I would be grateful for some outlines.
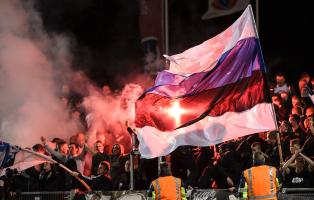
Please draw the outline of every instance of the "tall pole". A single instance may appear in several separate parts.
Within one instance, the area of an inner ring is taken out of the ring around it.
[[[168,4],[168,0],[163,0],[162,10],[163,18],[163,26],[164,34],[163,32],[164,42],[164,54],[169,54],[169,18],[168,11],[169,9]],[[161,156],[159,157],[158,158],[158,176],[160,173],[160,165],[163,160],[163,157]]]
[[[133,150],[130,154],[130,159],[129,157],[130,161],[130,183],[129,188],[130,190],[134,190],[134,159],[133,152],[134,154]]]
[[[168,4],[168,0],[164,0],[164,28],[165,34],[164,32],[165,41],[164,39],[165,43],[165,54],[169,55],[169,21]]]
[[[283,157],[281,143],[280,137],[279,130],[277,122],[277,119],[274,107],[274,105],[272,102],[272,112],[275,125],[276,129],[276,137],[278,149],[278,151],[280,162],[280,166],[282,166],[283,162]],[[259,25],[259,0],[256,0],[255,11],[255,30],[258,37],[259,37],[259,30],[260,32]],[[251,9],[251,13],[253,13],[252,11]]]
[[[138,152],[138,148],[137,137],[135,131],[131,128],[129,126],[129,121],[127,121],[127,130],[128,132],[131,136],[132,149],[130,154],[129,157],[130,167],[129,165],[130,173],[130,183],[129,188],[130,190],[134,190],[135,189],[134,185],[134,160],[135,154],[139,153]]]
[[[259,0],[256,0],[255,8],[255,12],[256,26],[258,34],[260,30],[260,24],[259,17],[260,13],[259,8]]]

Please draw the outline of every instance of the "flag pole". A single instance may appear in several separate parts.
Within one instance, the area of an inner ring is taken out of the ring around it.
[[[165,54],[169,55],[169,17],[168,8],[169,10],[168,5],[168,0],[164,0],[164,5],[165,3],[164,8],[164,28],[165,34],[164,32],[165,42]]]
[[[255,14],[256,24],[256,28],[258,32],[260,31],[260,27],[259,14],[260,16],[259,7],[259,0],[256,0],[255,9]]]
[[[169,53],[169,15],[168,11],[169,9],[168,5],[168,0],[163,0],[162,11],[163,9],[162,17],[163,15],[163,21],[162,19],[164,34],[163,32],[164,40],[164,54],[168,55]],[[160,173],[160,165],[162,161],[163,163],[163,158],[164,157],[160,156],[158,158],[158,177]]]
[[[89,185],[83,180],[78,177],[73,175],[73,171],[68,168],[62,164],[43,154],[41,154],[37,152],[24,148],[21,148],[20,146],[20,150],[23,151],[30,153],[42,158],[51,162],[58,165],[66,171],[71,175],[75,177],[88,191],[91,191],[91,189]]]
[[[272,111],[272,113],[275,125],[276,131],[276,137],[278,149],[278,151],[280,162],[280,167],[283,163],[283,157],[281,143],[279,132],[278,124],[277,123],[277,119],[273,103],[271,103]],[[258,24],[256,24],[254,19],[253,17],[253,21],[255,32],[258,38],[259,38],[258,31],[259,21],[259,0],[256,0],[256,10],[257,22]],[[250,7],[250,11],[252,16],[254,16],[253,13],[251,5]],[[266,81],[268,92],[269,90],[269,88],[266,80],[265,78],[265,83]],[[265,66],[264,62],[263,60],[263,65]],[[261,44],[260,47],[261,49]]]

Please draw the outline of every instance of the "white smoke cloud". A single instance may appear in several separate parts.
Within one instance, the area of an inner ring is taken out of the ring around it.
[[[0,118],[1,126],[0,139],[21,146],[30,146],[39,142],[39,136],[66,138],[76,133],[77,129],[76,122],[69,119],[67,111],[64,105],[58,96],[60,79],[56,76],[64,73],[69,63],[68,42],[65,38],[58,36],[49,36],[43,29],[41,20],[38,14],[32,9],[32,5],[29,1],[7,0],[2,0],[0,3],[0,70],[1,74],[0,81],[0,91],[1,95],[0,102]]]
[[[94,85],[83,73],[72,71],[70,67],[72,58],[69,50],[71,40],[59,35],[49,34],[44,31],[41,19],[29,1],[17,0],[0,0],[0,91],[1,95],[0,102],[0,139],[23,147],[30,146],[40,142],[40,136],[45,136],[48,140],[57,137],[67,139],[79,131],[82,126],[78,121],[70,119],[69,110],[60,97],[61,89],[65,82],[70,89],[83,97],[82,105],[86,111],[90,145],[95,141],[95,132],[104,132],[107,139],[107,144],[121,143],[128,152],[131,148],[130,137],[126,130],[126,121],[132,123],[134,119],[134,103],[143,91],[141,85],[146,87],[152,83],[152,77],[138,74],[127,75],[118,78],[123,86],[123,91],[111,91],[109,87],[105,86],[101,89]],[[129,84],[134,82],[139,84]]]

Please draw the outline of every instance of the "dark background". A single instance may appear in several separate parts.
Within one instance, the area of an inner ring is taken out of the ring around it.
[[[57,33],[67,35],[73,42],[72,51],[74,55],[74,61],[73,66],[77,69],[83,70],[89,77],[99,85],[108,84],[114,88],[120,88],[119,79],[124,76],[141,72],[143,64],[143,55],[139,30],[139,0],[36,0],[36,6],[42,16],[45,29],[50,33]],[[260,30],[259,34],[265,61],[270,73],[268,78],[273,79],[273,75],[278,71],[286,73],[290,82],[295,83],[298,79],[298,75],[305,70],[313,75],[312,47],[314,43],[313,23],[314,19],[311,1],[302,2],[292,1],[260,1]],[[229,26],[239,17],[240,13],[204,21],[200,19],[207,9],[207,0],[169,0],[170,55],[175,54],[200,43],[214,36]],[[256,1],[251,1],[254,10]]]

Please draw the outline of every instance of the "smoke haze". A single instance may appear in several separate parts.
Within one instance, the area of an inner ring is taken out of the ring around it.
[[[58,93],[60,85],[55,84],[59,82],[56,76],[61,74],[68,66],[68,44],[66,39],[58,36],[48,36],[43,30],[41,20],[38,15],[32,8],[32,4],[15,0],[5,0],[0,2],[0,67],[1,73],[0,84],[1,100],[0,98],[1,139],[23,147],[32,145],[39,142],[39,138],[42,134],[47,137],[59,137],[64,138],[77,131],[76,122],[69,119],[64,105],[58,97]]]
[[[108,144],[119,143],[123,144],[128,151],[130,147],[130,137],[126,130],[126,123],[134,121],[134,102],[143,91],[141,85],[145,87],[152,83],[152,79],[146,76],[137,74],[123,77],[116,77],[124,86],[122,91],[112,91],[107,85],[100,89],[94,84],[82,73],[71,70],[72,57],[70,51],[71,46],[74,39],[54,34],[47,34],[43,28],[42,20],[29,1],[9,0],[2,0],[0,4],[0,91],[1,95],[0,102],[0,140],[24,147],[29,147],[40,142],[40,136],[44,136],[49,140],[55,137],[66,139],[83,129],[79,119],[72,118],[68,106],[61,100],[63,85],[67,85],[69,90],[73,91],[81,96],[83,100],[80,106],[85,110],[88,131],[90,135],[90,144],[95,141],[95,132],[105,132]],[[139,84],[129,84],[134,82]]]

